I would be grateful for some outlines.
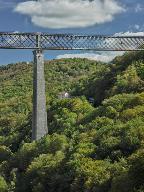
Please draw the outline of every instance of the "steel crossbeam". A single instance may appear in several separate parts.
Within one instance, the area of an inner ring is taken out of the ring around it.
[[[16,33],[0,32],[0,49],[33,49],[38,50],[36,49],[47,50],[87,50],[108,51],[137,51],[144,50],[144,36],[114,36],[92,35],[82,35],[62,34],[58,34],[36,33]]]

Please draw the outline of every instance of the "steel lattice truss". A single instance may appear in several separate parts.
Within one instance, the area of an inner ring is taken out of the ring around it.
[[[87,50],[108,51],[135,51],[144,50],[144,36],[109,36],[87,35],[80,35],[62,34],[58,34],[36,33],[6,33],[2,32],[1,34],[0,32],[0,48],[3,49],[32,49],[53,50]]]

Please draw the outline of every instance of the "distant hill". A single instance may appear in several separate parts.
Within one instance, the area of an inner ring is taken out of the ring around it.
[[[0,170],[0,192],[47,192],[131,192],[143,192],[144,190],[144,121],[144,52],[138,52],[136,53],[132,52],[116,58],[109,64],[83,59],[64,59],[49,61],[45,61],[46,96],[47,102],[48,122],[49,134],[39,141],[31,143],[32,90],[32,63],[28,64],[24,62],[0,67]],[[58,95],[64,92],[68,92],[72,98],[59,99]],[[89,102],[89,98],[94,98],[94,106]]]

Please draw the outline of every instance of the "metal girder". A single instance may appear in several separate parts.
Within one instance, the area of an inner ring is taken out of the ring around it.
[[[36,33],[18,33],[0,32],[0,49],[28,49],[55,50],[86,50],[107,51],[137,51],[144,50],[144,36],[114,36],[92,35],[82,35],[62,34],[58,34]]]

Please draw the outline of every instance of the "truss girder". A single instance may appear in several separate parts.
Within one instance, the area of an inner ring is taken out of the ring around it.
[[[62,34],[58,34],[36,33],[2,33],[4,32],[0,33],[0,48],[7,49],[31,49],[52,50],[87,50],[108,51],[135,51],[144,50],[144,36],[113,36],[91,35],[80,35]]]

